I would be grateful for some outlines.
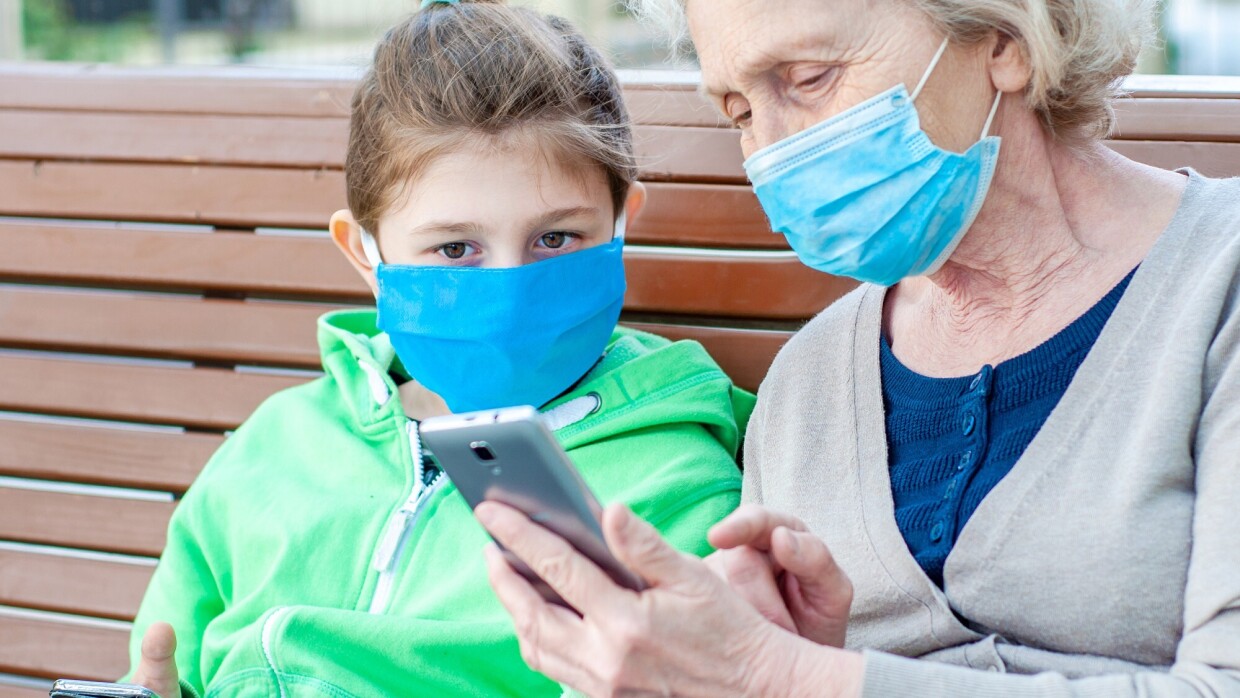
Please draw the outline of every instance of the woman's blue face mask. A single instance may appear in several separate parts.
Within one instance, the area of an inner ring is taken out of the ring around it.
[[[1000,138],[987,136],[1002,93],[998,93],[979,141],[962,155],[936,147],[921,128],[914,102],[948,45],[946,38],[911,96],[901,84],[819,124],[754,153],[743,164],[774,230],[785,235],[803,263],[817,270],[889,287],[904,278],[935,272],[953,252],[981,208],[992,178],[1000,147]]]
[[[378,327],[390,336],[397,355],[412,378],[441,397],[454,413],[521,405],[543,406],[578,382],[603,355],[619,317],[626,287],[622,255],[625,217],[619,216],[614,239],[608,243],[518,267],[496,268],[383,264],[373,237],[363,230],[363,243],[378,280]]]

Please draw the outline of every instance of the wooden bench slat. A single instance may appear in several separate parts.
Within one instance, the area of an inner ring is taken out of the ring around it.
[[[192,297],[164,297],[0,286],[0,345],[54,351],[110,353],[158,358],[250,364],[278,364],[314,369],[320,366],[315,319],[331,306],[224,300],[204,300]],[[789,337],[787,332],[664,324],[655,333],[701,340],[742,385],[756,385],[774,352]],[[153,439],[124,432],[108,435],[89,428],[8,423],[0,418],[0,445],[9,440],[22,444],[19,433],[28,427],[33,435],[46,431],[46,442],[80,437],[89,441],[106,436],[113,449],[125,449],[129,458],[151,458],[152,453],[129,453],[129,448],[154,448]],[[0,470],[23,468],[22,460],[36,457],[33,452],[15,448],[11,453],[0,453]],[[89,477],[94,470],[115,478],[114,469],[92,464],[74,477]],[[166,448],[177,443],[178,437],[162,434]],[[744,281],[738,281],[738,293],[745,294]],[[141,471],[133,471],[126,478],[141,478]],[[38,458],[44,469],[51,463]]]
[[[1117,140],[1106,143],[1116,152],[1139,162],[1166,169],[1192,167],[1204,175],[1214,177],[1231,177],[1240,175],[1240,143],[1177,142],[1126,140]]]
[[[14,160],[0,163],[0,215],[16,215],[246,227],[285,227],[323,230],[333,212],[345,206],[343,176],[340,172],[230,167],[207,167],[164,164],[145,164],[45,162]],[[647,210],[632,223],[628,238],[632,243],[716,247],[787,249],[783,236],[773,234],[749,187],[649,182]]]
[[[344,165],[349,126],[347,120],[287,116],[278,118],[216,115],[167,115],[29,110],[0,110],[0,152],[8,158],[23,158],[45,162],[49,160],[135,162],[256,166],[341,170]],[[639,169],[644,179],[745,183],[740,167],[739,130],[675,126],[639,126],[634,129],[634,143]]]
[[[667,299],[675,299],[673,311],[685,314],[787,320],[803,320],[813,316],[857,285],[854,281],[821,273],[804,265],[790,252],[781,255],[720,259],[698,254],[666,255],[626,252],[626,268],[630,291],[626,297],[625,308],[631,311],[656,313],[669,311]]]
[[[95,484],[183,493],[187,489],[209,458],[225,440],[221,434],[179,433],[25,421],[0,418],[0,474],[37,479]]]
[[[273,236],[220,232],[207,234],[144,229],[0,224],[0,243],[15,251],[0,260],[0,279],[75,284],[116,284],[168,290],[209,290],[280,295],[313,294],[312,300],[335,297],[352,302],[369,302],[371,292],[326,238]],[[791,252],[713,252],[630,246],[625,253],[629,287],[625,308],[639,312],[726,317],[765,317],[796,320],[809,318],[855,284],[814,271],[801,264]],[[8,312],[23,314],[19,307]]]
[[[0,605],[131,621],[137,611],[154,570],[154,565],[81,558],[55,554],[0,549]]]
[[[162,553],[168,520],[176,506],[173,502],[154,501],[21,489],[0,486],[0,539],[21,542],[156,557]]]
[[[47,698],[48,694],[48,689],[40,689],[8,684],[0,680],[0,698]]]
[[[10,616],[0,611],[0,671],[9,673],[50,678],[68,677],[111,682],[128,672],[128,631],[118,628],[100,627],[63,621]]]
[[[316,337],[316,319],[335,306],[250,301],[218,300],[176,296],[154,297],[144,295],[6,287],[0,284],[0,346],[241,364],[274,365],[316,369],[321,365]]]
[[[133,68],[113,65],[32,62],[0,65],[0,107],[75,110],[168,113],[290,116],[347,117],[355,84],[361,73],[355,69],[327,69],[292,71],[237,66],[224,68],[198,67]]]
[[[214,115],[172,115],[24,110],[0,110],[0,152],[11,158],[78,160],[143,161],[342,169],[348,135],[348,120],[286,116],[278,118]]]
[[[793,335],[793,331],[755,330],[639,322],[624,322],[626,326],[660,335],[675,340],[688,339],[700,342],[738,386],[747,390],[756,391],[778,351]]]
[[[790,249],[784,236],[771,231],[768,220],[751,188],[747,185],[711,185],[676,183],[647,183],[648,198],[646,207],[633,224],[627,239],[630,243],[657,245],[672,245],[689,247],[763,249]]]
[[[4,355],[0,355],[0,410],[183,426],[204,429],[224,430],[236,428],[266,397],[280,390],[305,383],[307,378],[279,375],[247,374],[212,368],[179,368]]]
[[[1115,102],[1116,126],[1113,138],[1127,140],[1221,141],[1226,142],[1240,141],[1240,95],[1235,99],[1177,98],[1140,98],[1120,99]]]

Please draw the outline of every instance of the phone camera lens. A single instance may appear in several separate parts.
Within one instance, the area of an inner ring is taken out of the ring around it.
[[[494,461],[496,457],[488,443],[484,441],[476,441],[470,443],[470,448],[477,458],[484,462]]]

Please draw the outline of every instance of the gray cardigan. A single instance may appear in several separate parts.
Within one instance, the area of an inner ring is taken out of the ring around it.
[[[856,587],[847,645],[866,651],[865,696],[1240,696],[1240,180],[1212,180],[1191,172],[1181,207],[1144,262],[1064,396],[1011,472],[988,494],[962,531],[945,565],[943,590],[931,582],[911,556],[894,520],[878,362],[883,288],[864,286],[824,311],[788,343],[763,384],[747,442],[744,499],[798,515],[827,542]]]

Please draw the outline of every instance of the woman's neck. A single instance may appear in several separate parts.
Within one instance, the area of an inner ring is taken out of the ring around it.
[[[1186,180],[1184,176],[1132,163],[1099,144],[1079,153],[1045,136],[1037,123],[1004,138],[1003,150],[987,200],[973,226],[946,264],[931,276],[903,281],[888,294],[883,324],[897,357],[912,369],[931,376],[964,375],[1031,350],[1087,311],[1144,258],[1173,216]]]

